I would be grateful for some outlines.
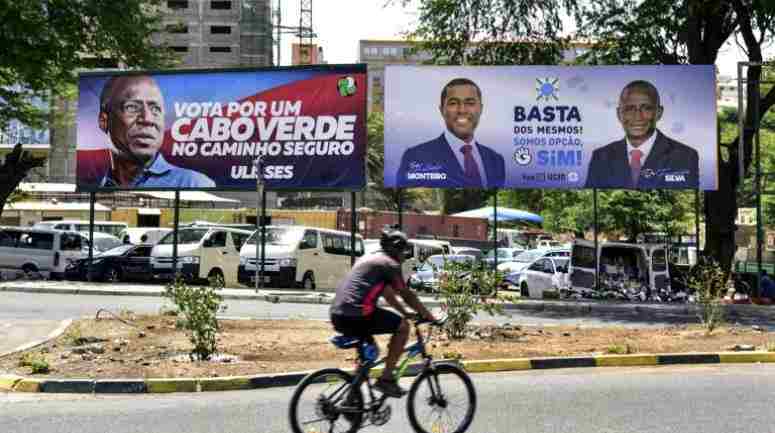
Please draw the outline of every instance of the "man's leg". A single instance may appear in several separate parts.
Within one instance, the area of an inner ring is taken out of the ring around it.
[[[385,360],[385,367],[382,374],[381,379],[388,381],[393,381],[394,379],[393,373],[396,365],[402,353],[408,339],[409,331],[409,326],[406,319],[402,319],[397,332],[393,334],[388,345],[388,353]]]

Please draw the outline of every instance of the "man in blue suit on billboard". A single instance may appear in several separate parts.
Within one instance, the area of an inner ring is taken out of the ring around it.
[[[445,85],[442,91],[439,109],[446,124],[446,130],[437,138],[407,149],[403,154],[400,167],[397,173],[396,185],[400,187],[490,188],[502,187],[505,179],[505,164],[502,156],[490,148],[479,143],[474,136],[483,108],[481,90],[473,81],[465,78],[456,78]]]
[[[698,188],[698,154],[696,150],[664,135],[656,126],[663,113],[663,109],[657,89],[650,82],[639,80],[627,84],[622,91],[617,109],[617,116],[625,132],[625,138],[611,143],[594,151],[589,167],[586,182],[586,188],[671,189]]]

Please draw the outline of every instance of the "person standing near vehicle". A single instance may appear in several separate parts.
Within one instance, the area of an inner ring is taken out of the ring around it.
[[[374,345],[373,335],[392,334],[388,347],[388,354],[385,360],[385,367],[380,378],[376,381],[375,388],[387,396],[398,398],[406,393],[398,384],[394,374],[394,369],[408,339],[409,327],[406,317],[410,315],[396,297],[397,291],[406,303],[426,320],[435,321],[435,317],[422,303],[412,290],[406,286],[401,270],[401,263],[408,245],[407,236],[402,232],[393,228],[383,230],[380,241],[381,250],[360,258],[337,288],[335,297],[330,308],[330,317],[334,329],[344,335],[360,338]],[[399,314],[377,307],[381,295]]]

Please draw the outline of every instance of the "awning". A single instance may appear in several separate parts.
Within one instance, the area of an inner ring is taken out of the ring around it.
[[[142,208],[138,208],[138,215],[161,215],[161,209],[157,208],[150,208],[140,207]]]
[[[206,202],[239,203],[239,200],[231,199],[217,196],[213,194],[202,191],[180,191],[180,197],[181,201]],[[138,192],[132,191],[130,193],[142,196],[148,196],[160,199],[175,200],[175,193],[171,191],[148,191]]]
[[[526,211],[511,208],[499,207],[497,209],[497,219],[500,221],[522,221],[539,224],[543,224],[543,218],[539,215]],[[462,212],[451,215],[452,216],[479,218],[486,218],[489,220],[494,220],[495,214],[493,206],[487,206],[481,208]]]
[[[76,185],[71,183],[35,183],[23,182],[19,184],[19,189],[24,192],[37,192],[41,193],[54,192],[76,192]]]
[[[15,211],[90,211],[90,203],[86,202],[63,202],[41,201],[20,201],[6,204],[6,210]],[[94,209],[99,212],[111,211],[111,208],[95,202]]]

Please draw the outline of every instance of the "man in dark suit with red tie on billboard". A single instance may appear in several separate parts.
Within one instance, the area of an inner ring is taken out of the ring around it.
[[[637,80],[626,85],[620,95],[617,116],[625,132],[625,137],[594,151],[590,162],[585,187],[590,188],[652,189],[693,189],[698,187],[699,171],[698,154],[696,150],[669,137],[656,128],[657,123],[662,117],[664,109],[661,104],[659,94],[655,86],[647,81]]]
[[[505,178],[505,162],[502,156],[490,148],[477,141],[474,132],[478,125],[483,108],[481,91],[477,84],[467,78],[456,78],[447,83],[442,90],[439,109],[446,125],[446,130],[439,136],[431,140],[407,149],[404,153],[397,173],[396,186],[401,187],[477,188],[497,188],[503,186]]]

